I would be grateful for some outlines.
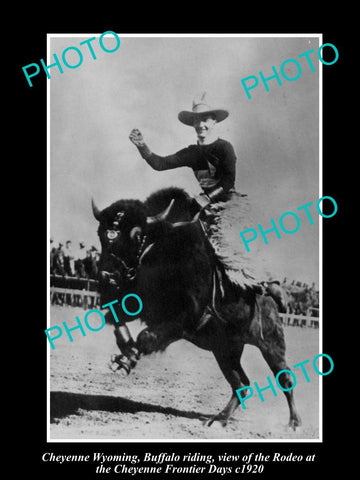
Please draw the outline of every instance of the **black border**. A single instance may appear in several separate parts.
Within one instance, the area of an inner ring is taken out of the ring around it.
[[[121,21],[109,21],[98,25],[86,23],[57,25],[47,22],[22,33],[21,49],[16,56],[15,75],[16,97],[21,109],[20,126],[22,154],[21,177],[25,180],[21,190],[21,207],[26,210],[30,204],[36,207],[29,219],[33,234],[27,237],[28,247],[33,253],[29,268],[36,279],[26,297],[27,305],[37,307],[28,311],[26,336],[20,335],[20,347],[26,359],[21,356],[17,370],[28,376],[31,368],[31,385],[19,385],[16,409],[19,423],[13,431],[22,439],[21,463],[16,459],[20,450],[16,449],[14,462],[18,469],[43,475],[85,475],[89,478],[96,477],[93,463],[59,464],[41,461],[42,453],[67,454],[85,454],[97,451],[108,453],[182,452],[245,454],[252,451],[266,454],[274,452],[303,454],[316,454],[316,461],[312,463],[268,463],[262,476],[291,473],[302,474],[324,474],[329,465],[340,464],[345,457],[349,440],[348,419],[344,417],[345,403],[351,395],[347,372],[349,367],[349,347],[347,342],[353,321],[349,303],[344,302],[349,287],[344,270],[344,232],[349,232],[349,224],[345,224],[345,213],[350,210],[346,160],[353,156],[346,151],[347,124],[349,120],[348,103],[344,102],[345,84],[350,74],[348,67],[350,55],[346,36],[337,29],[327,28],[320,24],[311,26],[306,22],[299,28],[276,28],[274,24],[252,29],[240,24],[230,29],[219,29],[219,21],[201,25],[193,18],[191,23],[187,20],[183,27],[174,29],[163,25],[160,19],[144,26],[135,20],[130,28]],[[323,221],[323,351],[331,355],[335,363],[335,371],[329,376],[324,378],[323,443],[195,443],[119,443],[46,443],[47,422],[46,360],[46,344],[43,331],[46,326],[46,248],[46,78],[38,76],[35,87],[28,87],[21,67],[46,56],[46,33],[75,33],[102,32],[108,30],[136,33],[323,33],[323,43],[333,43],[339,50],[339,60],[335,65],[323,67],[323,195],[329,195],[336,199],[339,209],[334,218]],[[107,479],[117,475],[107,474]]]

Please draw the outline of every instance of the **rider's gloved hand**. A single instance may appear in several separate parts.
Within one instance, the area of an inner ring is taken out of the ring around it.
[[[129,135],[129,139],[130,139],[132,143],[138,147],[141,147],[145,145],[144,139],[142,134],[139,129],[134,128],[136,129],[132,129]]]
[[[200,209],[203,209],[210,205],[211,201],[209,197],[204,193],[202,193],[198,195],[194,197],[194,198]]]

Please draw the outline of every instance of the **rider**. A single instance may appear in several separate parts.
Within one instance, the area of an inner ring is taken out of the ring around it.
[[[261,292],[262,288],[256,279],[252,263],[240,247],[239,233],[241,229],[241,224],[248,216],[248,202],[245,196],[235,191],[236,157],[234,149],[229,141],[216,137],[216,124],[226,119],[229,114],[228,110],[211,107],[206,100],[206,92],[197,100],[193,100],[192,111],[181,111],[178,115],[178,119],[185,125],[194,127],[197,137],[197,143],[189,146],[171,155],[165,156],[160,156],[152,152],[144,141],[143,134],[137,129],[133,129],[130,133],[129,138],[137,147],[141,155],[152,168],[159,171],[177,168],[186,166],[192,168],[202,190],[195,198],[198,204],[213,215],[213,223],[209,229],[209,239],[216,253],[223,265],[230,281],[244,289],[249,289]]]

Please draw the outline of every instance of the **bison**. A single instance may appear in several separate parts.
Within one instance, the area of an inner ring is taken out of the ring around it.
[[[276,303],[272,297],[252,288],[238,287],[228,281],[221,262],[213,250],[205,231],[196,202],[182,189],[173,187],[157,191],[148,197],[144,203],[137,200],[120,200],[100,211],[93,202],[92,207],[94,216],[99,223],[98,234],[101,245],[101,253],[99,265],[99,288],[102,304],[111,302],[121,294],[135,293],[142,299],[143,309],[140,315],[146,326],[134,341],[126,324],[130,319],[115,303],[113,307],[119,320],[115,327],[116,342],[121,354],[113,357],[114,365],[125,368],[128,372],[134,367],[141,356],[156,351],[162,351],[171,343],[181,339],[189,341],[201,348],[212,352],[222,372],[232,389],[231,397],[224,409],[207,420],[209,426],[216,420],[225,425],[240,403],[236,390],[251,384],[240,362],[245,343],[257,346],[274,374],[288,368],[285,358],[285,344],[283,328]],[[302,423],[295,407],[291,375],[284,371],[280,377],[290,412],[289,426],[294,429]],[[128,311],[136,311],[139,305],[128,304]],[[114,323],[112,314],[108,311],[107,320]]]

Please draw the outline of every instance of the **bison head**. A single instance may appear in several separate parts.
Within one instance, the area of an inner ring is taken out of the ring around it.
[[[99,279],[100,283],[117,285],[119,287],[123,286],[125,282],[131,282],[135,278],[137,269],[142,257],[151,247],[148,241],[148,234],[149,226],[156,224],[166,219],[171,209],[174,202],[172,200],[165,210],[157,215],[153,216],[148,216],[146,212],[146,208],[144,204],[137,200],[119,200],[103,210],[100,210],[92,199],[92,207],[93,215],[99,223],[98,234],[102,249],[99,267]]]
[[[99,289],[103,302],[113,300],[119,292],[132,291],[144,285],[144,275],[148,278],[149,273],[172,264],[180,264],[194,254],[194,246],[202,237],[202,231],[200,226],[196,225],[200,214],[198,208],[194,209],[193,201],[187,193],[175,187],[160,190],[151,195],[144,203],[137,200],[119,200],[101,211],[92,200],[92,209],[94,216],[99,223],[98,234],[102,248],[99,265]]]
[[[174,189],[163,189],[152,194],[144,203],[136,200],[121,200],[100,211],[93,201],[92,206],[93,213],[99,224],[98,233],[102,248],[99,265],[99,291],[103,304],[114,300],[120,293],[135,292],[139,294],[145,305],[143,313],[150,323],[164,317],[165,311],[176,314],[183,308],[184,294],[187,298],[189,277],[195,283],[197,289],[204,275],[204,283],[209,284],[209,268],[204,234],[198,220],[200,212],[192,208],[192,199],[186,194]],[[163,299],[171,298],[171,306]]]

